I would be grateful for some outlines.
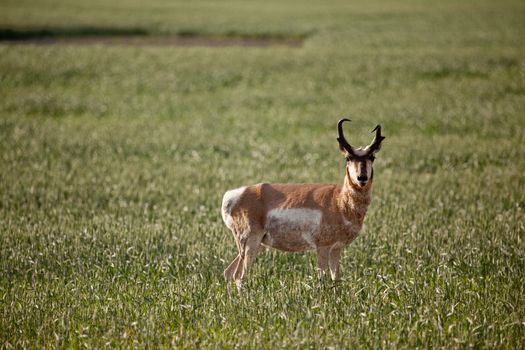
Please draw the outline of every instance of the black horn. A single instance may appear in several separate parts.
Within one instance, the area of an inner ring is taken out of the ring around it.
[[[375,152],[379,151],[381,146],[381,142],[385,139],[385,137],[381,135],[381,127],[379,124],[372,130],[372,134],[374,132],[376,133],[374,138],[371,144],[366,148],[369,154],[375,153]]]
[[[344,118],[338,121],[338,137],[337,139],[340,145],[341,150],[344,150],[351,154],[354,154],[352,146],[347,142],[343,132],[343,130],[342,126],[345,121],[351,122],[349,121],[351,120]]]

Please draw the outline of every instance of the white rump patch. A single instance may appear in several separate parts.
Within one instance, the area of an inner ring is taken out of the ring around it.
[[[247,186],[241,187],[236,189],[227,191],[223,197],[221,211],[222,216],[223,220],[228,228],[233,229],[233,220],[231,214],[232,211],[241,196],[244,192]]]
[[[274,209],[268,212],[266,223],[266,229],[270,231],[289,232],[299,232],[303,240],[312,248],[316,248],[314,237],[319,232],[321,223],[322,213],[320,210],[301,208],[279,209]]]

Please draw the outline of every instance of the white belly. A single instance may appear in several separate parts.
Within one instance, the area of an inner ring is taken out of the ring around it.
[[[316,239],[320,230],[322,216],[322,212],[314,209],[300,208],[291,208],[289,209],[274,209],[268,212],[266,219],[265,229],[266,235],[263,243],[274,248],[289,251],[300,251],[316,248]]]

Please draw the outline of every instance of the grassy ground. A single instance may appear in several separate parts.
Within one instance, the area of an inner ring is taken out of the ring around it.
[[[525,139],[525,6],[522,2],[446,1],[438,4],[416,1],[331,2],[231,1],[215,2],[131,1],[0,1],[0,33],[98,33],[197,34],[219,36],[307,37],[303,48],[153,48],[88,46],[77,47],[0,44],[0,347],[151,347],[214,348],[435,347],[522,348],[525,344]],[[219,206],[225,189],[258,182],[342,182],[344,164],[336,145],[336,121],[343,115],[355,120],[347,133],[354,144],[368,143],[374,126],[381,122],[386,139],[376,162],[373,201],[360,237],[342,255],[343,280],[338,284],[314,279],[314,255],[271,252],[259,255],[243,295],[229,297],[221,273],[236,254],[233,238],[220,219]]]

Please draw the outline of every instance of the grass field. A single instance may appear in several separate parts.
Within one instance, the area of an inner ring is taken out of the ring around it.
[[[191,35],[219,37],[305,38],[302,48],[213,47],[53,46],[0,42],[0,348],[59,348],[104,347],[171,348],[521,348],[525,347],[525,6],[522,1],[443,1],[438,4],[414,0],[357,2],[263,1],[135,1],[0,0],[0,38],[97,34]],[[353,144],[369,143],[373,126],[381,122],[386,139],[375,163],[373,199],[360,237],[343,252],[341,282],[316,280],[314,255],[271,252],[259,255],[242,294],[229,296],[221,272],[237,254],[233,238],[222,222],[219,209],[222,196],[227,189],[258,182],[342,182],[345,166],[336,143],[336,120],[345,115],[353,120],[346,134]]]

